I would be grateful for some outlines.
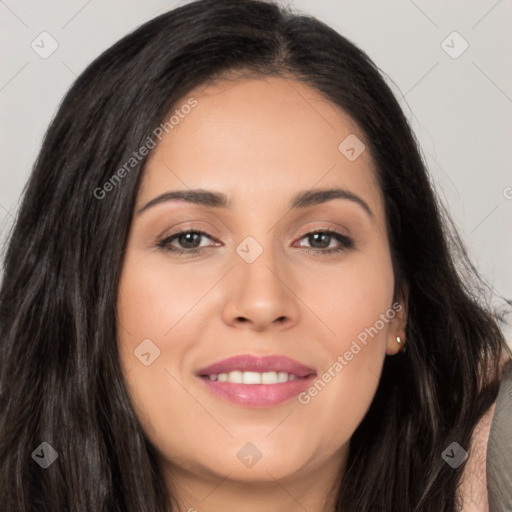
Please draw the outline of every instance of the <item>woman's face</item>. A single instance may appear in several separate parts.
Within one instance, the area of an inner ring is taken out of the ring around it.
[[[384,357],[399,350],[396,335],[404,336],[404,311],[393,298],[394,279],[385,223],[383,198],[361,133],[349,117],[305,85],[278,77],[220,83],[193,91],[174,107],[180,112],[151,154],[140,188],[120,282],[118,302],[118,344],[123,370],[138,418],[166,468],[181,474],[256,481],[293,478],[342,468],[348,452],[350,438],[368,409],[378,385]],[[178,191],[190,196],[180,199],[165,195]]]

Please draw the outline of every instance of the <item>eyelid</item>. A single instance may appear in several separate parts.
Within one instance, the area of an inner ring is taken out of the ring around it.
[[[322,233],[326,234],[337,241],[340,247],[320,249],[304,246],[298,246],[308,252],[320,254],[326,254],[338,252],[356,247],[356,244],[353,238],[332,228],[320,227],[318,228],[313,228],[306,231],[297,238],[299,241],[308,236],[317,233]]]
[[[297,238],[300,238],[312,233],[319,232],[329,232],[334,233],[340,236],[352,240],[355,244],[355,240],[348,228],[341,224],[330,221],[317,220],[313,223],[309,223],[304,227],[300,229]]]
[[[158,237],[160,242],[179,236],[178,235],[192,232],[200,234],[214,241],[219,242],[217,235],[212,235],[206,231],[198,227],[192,226],[185,226],[173,231],[168,235],[162,235]],[[299,239],[311,234],[319,232],[324,233],[332,233],[337,234],[348,239],[351,238],[348,234],[342,233],[331,227],[322,226],[320,227],[316,227],[304,228],[297,236]]]
[[[351,238],[348,233],[348,229],[343,226],[336,224],[336,228],[331,226],[325,225],[318,226],[318,225],[313,226],[309,225],[309,227],[302,228],[299,233],[298,237],[302,237],[312,233],[319,232],[332,232],[348,238]]]
[[[172,232],[171,234],[159,237],[158,244],[159,245],[169,240],[178,238],[182,234],[194,233],[199,234],[205,238],[209,238],[212,242],[219,243],[216,237],[201,229],[196,228],[192,227],[187,227],[185,228],[180,228],[177,230]],[[195,249],[205,249],[207,246],[203,247],[197,248]],[[193,249],[188,249],[188,251],[195,250]]]
[[[199,254],[212,247],[222,244],[216,237],[201,229],[191,226],[183,227],[167,236],[161,237],[157,243],[157,247],[169,253],[179,257],[187,256],[192,257]],[[357,245],[352,238],[332,228],[318,226],[314,228],[304,229],[302,234],[296,236],[294,240],[299,241],[308,236],[317,233],[323,233],[335,239],[338,243],[338,247],[330,248],[317,248],[300,245],[295,247],[299,248],[309,254],[316,256],[325,256],[343,252],[355,248]],[[170,244],[182,234],[187,234],[194,233],[206,238],[212,239],[213,244],[191,248],[182,248],[173,246]]]
[[[210,234],[217,231],[213,225],[209,222],[199,221],[199,225],[194,223],[194,221],[181,223],[167,228],[157,236],[158,240],[161,241],[183,233],[194,232],[201,233],[206,236],[214,240],[218,240],[221,235],[219,234]],[[202,224],[206,224],[206,227],[202,226]]]

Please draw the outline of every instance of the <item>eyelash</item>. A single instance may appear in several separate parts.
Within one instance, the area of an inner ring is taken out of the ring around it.
[[[322,233],[333,237],[341,244],[340,247],[328,249],[321,249],[302,247],[308,254],[312,253],[316,255],[321,255],[337,253],[354,247],[354,243],[352,239],[335,231],[320,228],[308,232],[300,237],[300,239],[316,233]],[[180,236],[180,235],[194,233],[215,240],[204,231],[194,229],[188,230],[181,230],[165,238],[158,242],[158,247],[164,251],[173,253],[179,256],[186,254],[191,255],[199,253],[208,247],[202,247],[190,249],[182,249],[171,246],[170,243]]]

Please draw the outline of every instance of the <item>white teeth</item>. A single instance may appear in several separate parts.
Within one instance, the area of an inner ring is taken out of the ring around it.
[[[243,383],[243,372],[239,371],[233,371],[228,374],[228,381],[234,383]]]
[[[272,371],[273,372],[263,372],[261,375],[261,383],[264,384],[273,384],[277,383],[277,373]]]
[[[277,382],[281,383],[282,382],[286,382],[288,379],[288,374],[285,372],[278,372],[277,375]]]
[[[245,384],[261,384],[261,374],[258,372],[245,371],[247,372],[243,372],[242,378],[242,382]]]
[[[246,384],[250,385],[255,384],[273,384],[296,380],[297,379],[296,375],[285,372],[277,372],[273,371],[269,372],[239,371],[233,371],[228,373],[211,374],[208,376],[210,380],[214,381],[235,383],[240,384]]]

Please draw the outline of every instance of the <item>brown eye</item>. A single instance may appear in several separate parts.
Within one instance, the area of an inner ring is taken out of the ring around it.
[[[303,236],[302,239],[307,239],[309,246],[305,246],[301,245],[300,247],[308,248],[317,253],[331,253],[349,249],[354,245],[352,240],[348,237],[339,233],[329,230],[317,230]],[[332,241],[337,242],[337,246],[331,247],[330,248]]]
[[[157,246],[163,249],[163,250],[180,254],[187,252],[188,253],[196,253],[208,247],[209,246],[200,246],[202,239],[207,238],[214,240],[207,233],[197,230],[189,230],[187,231],[180,231],[169,236],[159,242]]]

